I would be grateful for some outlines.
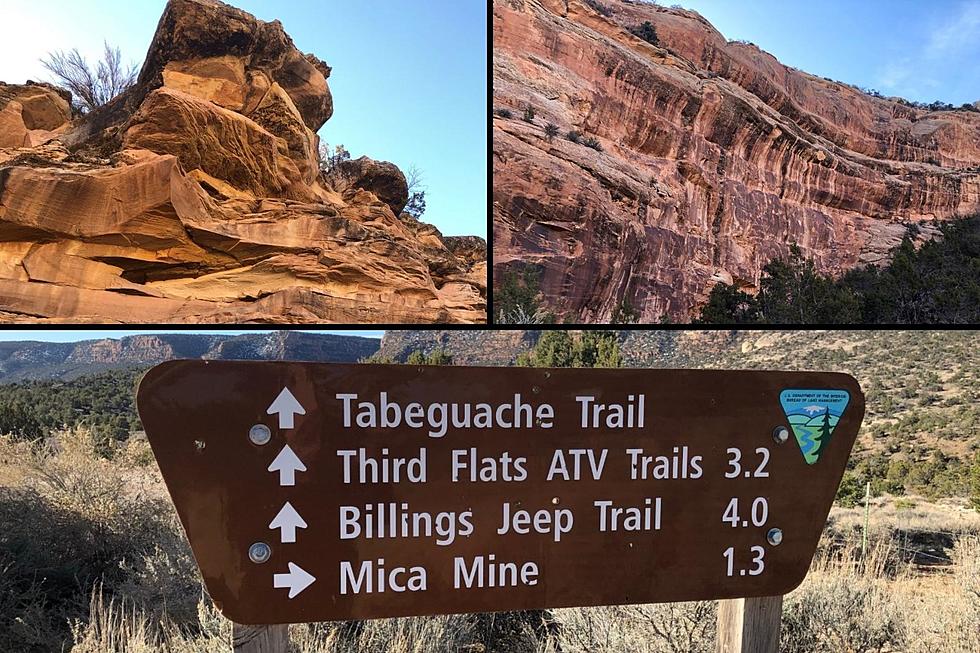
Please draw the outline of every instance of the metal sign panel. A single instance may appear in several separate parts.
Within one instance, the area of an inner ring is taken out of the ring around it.
[[[176,361],[161,365],[148,372],[138,391],[139,414],[212,598],[229,619],[250,625],[541,608],[784,595],[804,580],[864,413],[864,396],[853,377],[832,373],[627,369],[623,370],[432,367],[265,362]]]

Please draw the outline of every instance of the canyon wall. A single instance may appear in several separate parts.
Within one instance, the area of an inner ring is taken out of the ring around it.
[[[927,111],[789,68],[751,44],[730,42],[697,13],[626,0],[493,0],[494,77],[493,158],[494,275],[498,282],[507,271],[530,265],[539,270],[545,302],[561,317],[591,322],[609,321],[625,300],[640,312],[643,322],[695,317],[713,286],[722,281],[754,292],[764,265],[797,243],[824,273],[839,274],[856,266],[884,262],[912,223],[922,226],[920,239],[937,234],[933,224],[980,213],[980,112]],[[657,46],[633,35],[630,29],[649,21],[657,32]],[[572,131],[582,135],[575,143],[566,136]],[[536,114],[525,120],[528,105]],[[550,122],[559,133],[545,131]]]
[[[0,322],[194,323],[478,323],[486,321],[487,244],[480,239],[453,239],[401,212],[408,199],[404,174],[394,165],[367,159],[345,162],[327,174],[321,173],[317,133],[333,114],[334,100],[327,82],[332,69],[317,57],[299,52],[279,22],[266,23],[216,0],[169,0],[136,84],[111,102],[81,117],[72,112],[71,96],[45,84],[0,85]]]

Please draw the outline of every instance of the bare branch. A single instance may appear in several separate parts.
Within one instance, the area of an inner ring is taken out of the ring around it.
[[[103,59],[98,62],[94,71],[77,48],[68,52],[56,51],[51,53],[40,62],[56,79],[55,84],[72,93],[74,106],[82,113],[86,113],[104,105],[134,85],[137,79],[138,67],[134,65],[127,67],[122,63],[122,56],[119,48],[114,48],[105,42]]]
[[[417,192],[425,190],[424,179],[424,174],[417,166],[413,165],[408,170],[406,174],[406,178],[408,185],[409,194],[411,195]]]

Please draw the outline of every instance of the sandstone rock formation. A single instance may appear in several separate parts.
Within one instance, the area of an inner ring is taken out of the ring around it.
[[[785,256],[794,241],[826,272],[837,274],[858,265],[882,261],[905,233],[907,224],[956,219],[980,212],[980,112],[931,112],[866,94],[854,88],[788,68],[755,46],[728,41],[697,13],[625,0],[600,0],[601,12],[583,0],[493,0],[494,107],[511,110],[511,117],[494,116],[494,276],[523,263],[540,269],[543,293],[558,315],[593,322],[608,321],[624,299],[639,310],[645,323],[669,315],[678,321],[692,317],[717,281],[732,282],[751,291],[758,283],[762,266],[774,257]],[[629,29],[648,21],[656,28],[659,46],[637,38]],[[597,139],[598,150],[567,139],[570,130]],[[532,123],[521,119],[528,104],[537,111]],[[544,129],[551,122],[560,134],[549,138]]]
[[[28,148],[40,145],[64,131],[71,119],[70,94],[46,85],[8,85],[0,82],[0,148]]]
[[[371,162],[341,188],[321,176],[316,133],[333,114],[333,101],[327,81],[332,69],[317,58],[299,53],[279,22],[266,23],[216,0],[169,0],[136,85],[104,107],[73,120],[69,96],[45,85],[0,86],[0,321],[159,323],[473,323],[486,321],[486,247],[481,261],[455,247],[435,230],[398,216],[408,198],[403,176],[393,164]]]
[[[405,176],[397,166],[386,162],[378,162],[366,157],[360,159],[342,162],[323,176],[332,189],[342,194],[356,194],[356,190],[366,190],[372,192],[391,209],[395,215],[401,215],[409,200],[409,188]]]

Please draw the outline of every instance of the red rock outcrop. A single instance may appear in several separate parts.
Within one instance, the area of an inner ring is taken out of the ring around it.
[[[71,118],[70,95],[46,85],[10,85],[0,82],[0,148],[28,148],[42,145],[65,131]]]
[[[980,212],[980,114],[967,111],[934,112],[915,108],[789,68],[753,45],[729,42],[697,13],[625,0],[493,0],[494,97],[496,109],[510,109],[511,117],[494,116],[494,268],[497,275],[521,263],[539,268],[544,295],[558,315],[592,322],[608,321],[624,299],[640,310],[644,323],[669,315],[678,321],[692,317],[718,280],[753,290],[763,266],[797,242],[824,272],[837,274],[856,266],[883,260],[906,232],[906,224],[955,219]],[[634,36],[629,29],[648,21],[656,28],[659,46]],[[598,150],[566,138],[570,130],[595,139]],[[522,119],[528,105],[536,110],[532,123]],[[547,136],[546,124],[558,126],[559,135]]]
[[[327,79],[332,71],[322,60],[299,52],[278,22],[266,23],[216,0],[169,0],[136,86],[103,107],[75,120],[66,94],[44,85],[0,86],[0,317],[1,321],[212,323],[473,323],[486,321],[486,250],[482,262],[456,255],[440,235],[421,237],[418,222],[400,219],[399,193],[392,194],[391,178],[402,174],[391,164],[371,162],[376,173],[337,189],[320,174],[317,132],[334,113]]]
[[[400,215],[408,203],[409,197],[408,183],[404,174],[395,165],[385,162],[378,162],[366,157],[355,160],[342,161],[323,176],[330,188],[342,194],[356,193],[357,190],[366,190],[372,192],[380,199],[387,204],[396,215]]]

